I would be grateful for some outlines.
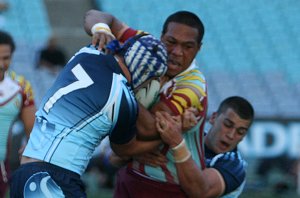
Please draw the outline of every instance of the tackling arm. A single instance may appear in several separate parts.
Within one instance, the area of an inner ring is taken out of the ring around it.
[[[219,172],[215,168],[200,169],[192,158],[189,153],[190,153],[183,140],[181,133],[182,128],[181,123],[181,119],[175,119],[164,112],[156,113],[157,120],[156,125],[163,141],[169,145],[172,148],[175,161],[177,174],[179,179],[180,185],[185,192],[187,193],[188,197],[218,197],[224,192],[225,186],[223,178]]]
[[[146,108],[139,104],[139,114],[138,119],[136,124],[137,126],[138,131],[137,138],[141,140],[152,140],[160,138],[160,136],[156,128],[155,123],[155,118],[154,113],[157,111],[163,111],[169,113],[170,115],[174,115],[174,114],[166,104],[163,103],[165,102],[158,102],[152,107],[151,111],[148,111]]]
[[[188,197],[218,197],[222,195],[224,191],[225,187],[224,179],[220,173],[216,169],[212,168],[207,168],[203,170],[199,169],[198,167],[192,158],[189,158],[188,160],[182,163],[176,163],[176,169],[180,184],[183,189],[188,195]]]

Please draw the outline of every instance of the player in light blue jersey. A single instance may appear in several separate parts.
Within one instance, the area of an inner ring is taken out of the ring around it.
[[[206,167],[203,171],[197,167],[187,147],[181,134],[181,126],[180,119],[175,120],[163,112],[157,113],[158,121],[157,126],[164,141],[169,144],[172,149],[178,177],[180,182],[184,183],[188,182],[190,187],[184,189],[188,197],[226,197],[231,198],[239,196],[244,188],[246,177],[246,163],[242,158],[238,150],[237,145],[246,135],[248,130],[251,125],[254,118],[254,111],[252,106],[245,98],[234,96],[225,99],[220,105],[217,111],[213,113],[209,120],[211,127],[205,138],[205,155]],[[203,182],[207,183],[207,188],[203,190]]]
[[[13,176],[10,193],[11,197],[86,197],[84,187],[80,177],[85,170],[94,150],[105,137],[109,136],[112,148],[119,155],[130,155],[152,149],[159,145],[159,141],[140,141],[136,137],[144,138],[148,134],[140,134],[135,124],[138,117],[139,105],[134,96],[134,92],[150,80],[159,77],[165,73],[167,68],[166,63],[167,57],[165,48],[160,41],[148,34],[141,34],[131,39],[115,50],[114,54],[105,54],[91,45],[83,48],[73,56],[61,72],[54,84],[45,95],[37,112],[34,127],[22,157],[21,166]],[[109,34],[109,29],[100,24],[101,28]]]
[[[33,91],[30,82],[23,77],[10,70],[9,69],[15,48],[15,44],[12,37],[7,32],[0,31],[0,164],[1,168],[0,173],[0,197],[5,197],[6,192],[10,181],[10,167],[9,158],[11,154],[10,152],[11,136],[10,134],[12,126],[17,119],[21,119],[20,120],[24,126],[24,130],[28,138],[34,123],[34,115],[36,110],[34,100]]]

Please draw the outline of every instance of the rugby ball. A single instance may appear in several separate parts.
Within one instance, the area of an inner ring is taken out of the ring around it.
[[[149,83],[142,87],[138,89],[138,90],[135,94],[135,96],[138,102],[140,102],[144,107],[148,109],[149,108],[155,103],[158,97],[160,89],[160,84],[159,80],[155,79],[154,79],[149,82]]]

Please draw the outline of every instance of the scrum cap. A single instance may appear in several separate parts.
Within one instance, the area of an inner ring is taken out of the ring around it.
[[[132,77],[132,83],[134,89],[149,79],[155,77],[159,77],[165,74],[167,67],[167,52],[165,46],[156,38],[149,34],[141,34],[133,37],[126,41],[122,47],[122,50],[124,54],[124,59],[127,66]]]

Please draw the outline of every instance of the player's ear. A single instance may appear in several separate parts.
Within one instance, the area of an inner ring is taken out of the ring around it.
[[[218,114],[217,112],[213,112],[210,118],[209,119],[209,123],[213,125]]]

